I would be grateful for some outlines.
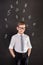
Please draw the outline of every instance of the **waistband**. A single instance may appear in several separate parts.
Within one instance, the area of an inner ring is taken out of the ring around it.
[[[20,54],[27,54],[28,52],[28,51],[24,53],[21,53],[14,50],[15,53]]]

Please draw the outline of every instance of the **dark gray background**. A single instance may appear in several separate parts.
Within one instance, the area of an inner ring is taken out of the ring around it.
[[[4,65],[2,64],[7,65],[14,65],[14,61],[12,57],[9,52],[8,47],[10,42],[11,36],[15,34],[16,32],[17,34],[16,28],[16,24],[20,21],[22,21],[22,17],[24,17],[24,22],[29,25],[28,28],[25,33],[29,35],[30,37],[31,42],[33,49],[32,47],[32,52],[30,57],[29,60],[29,64],[32,65],[43,65],[43,0],[18,0],[19,2],[19,3],[17,6],[15,2],[17,1],[15,0],[0,0],[0,65]],[[19,10],[18,12],[15,12],[15,10],[18,6]],[[22,10],[25,8],[26,9],[25,13],[22,13]],[[26,8],[24,6],[25,2],[26,3],[28,4]],[[18,15],[19,17],[17,20],[15,16]],[[10,8],[10,13],[8,16],[8,11]],[[13,7],[11,9],[10,6],[12,3]],[[30,19],[28,19],[28,16],[31,15]],[[36,25],[33,25],[34,22]],[[5,20],[6,19],[8,20]]]

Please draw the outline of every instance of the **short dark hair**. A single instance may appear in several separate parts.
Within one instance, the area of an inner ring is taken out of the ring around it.
[[[21,21],[22,22],[18,22],[17,26],[22,25],[26,25],[25,22]]]

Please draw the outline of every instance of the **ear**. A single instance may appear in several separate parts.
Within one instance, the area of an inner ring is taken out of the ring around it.
[[[18,30],[18,27],[15,28]]]

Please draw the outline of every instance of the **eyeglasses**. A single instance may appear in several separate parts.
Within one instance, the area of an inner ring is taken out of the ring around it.
[[[25,29],[27,27],[19,27],[19,29]]]

